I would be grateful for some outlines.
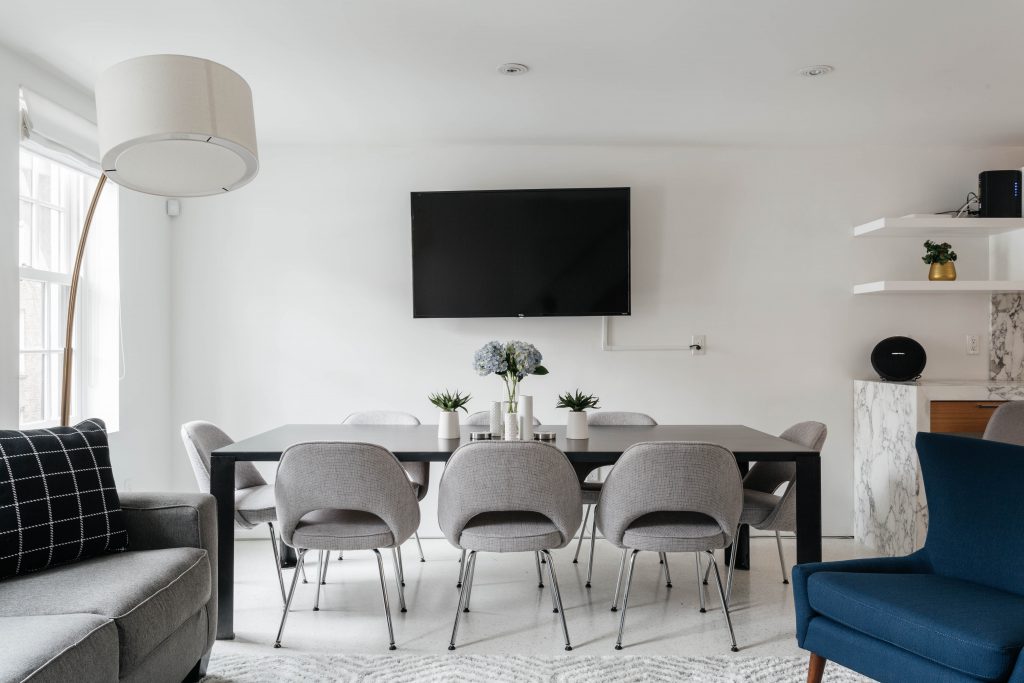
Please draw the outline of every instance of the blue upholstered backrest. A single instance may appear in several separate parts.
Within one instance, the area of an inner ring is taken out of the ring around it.
[[[1024,530],[1024,447],[985,440],[919,432],[916,443],[921,465],[929,511],[929,525],[925,551],[936,574],[963,579],[1024,595]]]

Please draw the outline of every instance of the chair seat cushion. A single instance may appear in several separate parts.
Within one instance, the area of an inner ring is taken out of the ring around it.
[[[120,672],[131,671],[157,646],[203,607],[210,597],[212,582],[211,567],[205,550],[194,548],[174,548],[156,550],[134,551],[102,556],[5,580],[2,586],[3,598],[0,602],[0,616],[53,615],[80,613],[97,615],[113,620],[118,630]]]
[[[299,548],[341,550],[363,550],[392,547],[395,540],[390,529],[382,519],[371,513],[353,510],[324,509],[305,514],[297,525],[293,535],[293,545]]]
[[[885,574],[834,572],[817,572],[809,577],[807,589],[809,603],[814,611],[848,627],[968,675],[984,679],[1005,679],[1024,646],[1024,597],[966,581],[929,574]]]
[[[743,497],[743,507],[739,524],[745,524],[757,527],[759,524],[763,523],[779,504],[781,497],[773,494],[744,488]]]
[[[466,524],[459,539],[459,546],[464,549],[492,552],[520,552],[544,550],[562,547],[564,544],[562,536],[556,526],[545,516],[534,512],[506,511],[483,513],[475,516]]]
[[[0,617],[0,640],[4,645],[4,656],[0,658],[0,681],[23,681],[30,678],[33,683],[76,681],[114,682],[118,680],[118,639],[116,626],[109,619],[91,614],[66,614],[58,615],[11,617]]]
[[[272,522],[276,521],[276,503],[274,486],[267,484],[235,490],[235,503],[236,519],[240,517],[240,523],[244,526],[251,527],[261,523]]]
[[[703,514],[691,512],[657,512],[642,516],[629,525],[623,536],[623,545],[627,548],[649,551],[666,552],[695,552],[723,548],[728,544],[727,538],[720,525],[711,518]]]
[[[595,505],[599,502],[600,496],[602,490],[603,482],[584,482],[581,487],[581,491],[582,501],[584,505]]]

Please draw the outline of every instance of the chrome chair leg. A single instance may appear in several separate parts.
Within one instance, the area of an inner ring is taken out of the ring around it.
[[[425,562],[425,558],[421,543],[420,538],[417,530],[414,535],[420,556],[420,562]]]
[[[465,600],[463,611],[468,613],[470,610],[470,606],[471,596],[473,588],[475,576],[475,568],[476,560],[474,556],[473,562],[470,564],[464,577],[463,583],[467,584]]]
[[[294,572],[290,588],[284,606],[282,618],[274,645],[274,648],[280,648],[286,621],[294,595],[299,575],[299,571]],[[297,561],[301,566],[307,549],[298,549],[298,556]]]
[[[587,588],[591,588],[591,583],[594,558],[594,554],[596,543],[596,513],[595,513],[592,521],[591,538],[591,542],[589,559],[587,580],[585,584]]]
[[[457,608],[451,639],[448,650],[455,650],[455,642],[457,635],[460,620],[466,598],[467,588],[467,582],[462,582],[459,602]],[[476,555],[476,551],[472,551],[469,555],[469,559],[462,564],[471,563],[475,560]],[[465,551],[462,552],[465,556]]]
[[[578,558],[586,531],[586,527],[591,511],[592,505],[586,505],[586,512],[580,529],[578,542],[573,561],[574,564],[578,563]]]
[[[733,588],[733,584],[736,561],[736,541],[739,537],[740,531],[742,525],[738,526],[733,540],[732,555],[727,574],[727,578],[725,595],[727,602],[731,600],[731,593]]]
[[[776,538],[781,571],[783,579],[783,584],[789,584],[789,581],[786,569],[783,547],[781,541],[781,536],[779,531],[775,531]]]
[[[273,523],[268,522],[268,526],[272,547],[276,573],[278,578],[283,604],[287,602],[287,598],[281,566],[277,541]]]
[[[389,635],[389,650],[396,650],[394,638],[392,622],[389,601],[385,578],[383,562],[381,555],[378,549],[372,549],[376,557],[379,571],[383,600]]]
[[[620,564],[615,588],[615,592],[613,596],[613,603],[610,610],[614,612],[618,610],[618,602],[624,570],[626,564],[628,553],[628,549],[623,549],[622,558]]]
[[[338,560],[341,561],[344,559],[343,555],[343,551],[339,551]]]
[[[739,649],[737,645],[729,610],[729,605],[723,587],[717,565],[712,552],[708,552],[711,564],[714,570],[718,592],[729,630],[732,643],[731,651],[738,653]]]
[[[626,578],[626,581],[623,598],[622,612],[620,616],[620,621],[615,650],[622,650],[622,643],[624,627],[626,619],[628,600],[635,563],[639,550],[633,550],[630,555],[630,560]]]
[[[560,615],[561,622],[563,633],[565,640],[565,651],[571,651],[572,649],[570,638],[567,627],[564,608],[561,598],[555,569],[553,560],[548,550],[539,551],[546,556],[552,593],[555,598],[557,605],[555,609]]]
[[[535,552],[534,555],[535,557],[536,567],[538,578],[538,588],[544,588],[542,569],[541,571],[540,552]]]
[[[696,561],[698,581],[698,587],[700,610],[701,613],[706,613],[706,609],[704,585],[700,580],[700,571],[701,567],[700,556],[700,552],[694,554]],[[708,571],[710,572],[711,566],[709,563]]]
[[[297,559],[297,569],[301,572],[302,578],[302,584],[308,584],[308,580],[306,574],[304,563],[305,562]]]
[[[317,568],[317,583],[313,611],[319,611],[319,604],[322,581],[325,571],[325,551],[319,551],[319,556]],[[329,552],[327,554],[329,558]]]
[[[398,546],[396,550],[397,558],[397,567],[400,586],[404,588],[406,584],[404,576],[404,565],[402,553],[401,546]]]
[[[407,611],[404,593],[404,586],[403,573],[400,560],[400,550],[396,548],[392,548],[393,563],[396,574],[396,582],[399,595],[400,605],[400,611],[404,613]]]
[[[709,585],[708,581],[711,569],[710,563],[704,573],[702,582],[705,586]],[[700,566],[700,560],[699,562],[700,553],[697,553],[698,561],[698,566]]]
[[[461,588],[464,582],[464,578],[466,566],[466,551],[464,548],[461,553],[459,575],[458,581],[456,585],[457,588]]]
[[[329,566],[330,558],[330,551],[324,551],[323,556],[323,563],[322,572],[320,578],[320,585],[326,585],[326,579],[327,571]]]
[[[660,553],[662,565],[666,581],[666,587],[671,589],[672,584],[668,561],[667,554],[663,552],[664,553]]]

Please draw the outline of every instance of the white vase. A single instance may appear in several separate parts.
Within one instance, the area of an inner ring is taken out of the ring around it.
[[[519,436],[518,421],[518,415],[515,413],[506,412],[504,418],[504,440],[518,440]]]
[[[441,411],[439,415],[438,428],[438,439],[455,439],[460,438],[460,434],[459,417],[457,411]]]
[[[566,438],[576,440],[589,438],[587,415],[585,411],[576,412],[569,411],[567,421]]]
[[[533,440],[534,435],[533,420],[533,403],[532,396],[526,395],[520,395],[518,401],[519,429],[519,438],[523,440]]]
[[[489,413],[489,430],[493,437],[498,437],[501,435],[502,427],[502,402],[498,401],[493,401]]]

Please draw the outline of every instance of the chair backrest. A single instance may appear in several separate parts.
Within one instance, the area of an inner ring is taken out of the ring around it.
[[[928,506],[929,521],[924,553],[936,574],[957,578],[1024,595],[1024,573],[1020,569],[1024,559],[1024,536],[1020,529],[1024,513],[1024,497],[1021,493],[1024,479],[1024,446],[942,434],[918,433],[916,443]]]
[[[1019,445],[1024,445],[1024,401],[1012,401],[1004,404],[994,411],[984,433],[984,439]]]
[[[468,426],[489,426],[490,422],[489,417],[489,411],[479,411],[468,415],[464,422]],[[534,415],[533,420],[534,428],[542,425],[541,421]]]
[[[413,415],[399,411],[363,411],[349,414],[341,423],[348,425],[378,425],[417,426],[421,424],[420,420]],[[410,480],[419,486],[418,497],[421,501],[426,495],[429,483],[430,462],[407,462],[402,464]]]
[[[493,512],[534,512],[547,517],[559,531],[562,537],[561,544],[554,547],[563,547],[570,542],[581,521],[582,505],[578,478],[564,453],[555,447],[544,443],[524,441],[499,441],[466,444],[457,449],[449,459],[439,486],[438,518],[441,529],[449,541],[458,548],[463,529],[477,515]]]
[[[608,426],[616,425],[621,426],[656,426],[658,423],[650,416],[644,413],[637,412],[609,411],[596,411],[587,413],[588,425],[601,426],[603,425]]]
[[[304,515],[317,510],[354,510],[370,513],[382,519],[390,529],[396,544],[402,543],[412,535],[418,526],[420,517],[418,502],[402,466],[390,451],[378,445],[347,442],[307,442],[293,445],[284,451],[279,462],[275,485],[277,517],[281,535],[286,543],[291,544],[296,526]]]
[[[762,461],[754,464],[744,478],[744,488],[773,494],[782,484],[795,481],[796,467],[795,462],[772,462]],[[820,422],[809,421],[798,423],[790,427],[780,434],[781,438],[820,452],[827,435],[827,427]]]
[[[206,493],[210,492],[211,453],[220,448],[230,445],[234,442],[228,435],[214,424],[204,421],[191,421],[182,425],[180,433],[200,491]],[[266,484],[265,480],[251,461],[237,461],[235,465],[235,488],[240,489]]]
[[[621,455],[604,482],[596,513],[598,527],[609,541],[618,547],[623,547],[623,536],[630,525],[644,515],[660,512],[689,512],[702,514],[717,522],[730,544],[741,514],[743,501],[741,477],[734,454],[722,446],[700,442],[647,442],[633,445]]]
[[[342,424],[353,425],[393,425],[416,426],[421,424],[420,420],[413,415],[399,411],[381,411],[362,411],[349,414],[342,422]]]

